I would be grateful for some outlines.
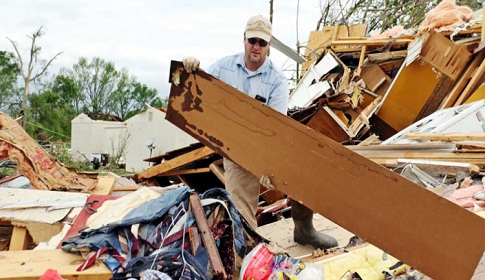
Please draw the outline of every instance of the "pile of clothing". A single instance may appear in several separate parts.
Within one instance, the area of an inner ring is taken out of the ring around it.
[[[79,272],[89,267],[97,261],[102,260],[113,273],[113,279],[213,279],[214,271],[207,248],[205,248],[200,230],[197,226],[194,211],[189,201],[189,197],[194,191],[185,186],[181,186],[165,191],[155,198],[145,201],[128,211],[122,216],[107,222],[101,223],[96,227],[89,226],[62,242],[62,250],[73,253],[82,253],[86,261],[78,268]],[[254,236],[253,242],[259,238],[263,239],[251,230],[235,208],[229,194],[223,189],[215,188],[209,190],[198,196],[213,237],[228,279],[231,279],[235,269],[235,260],[237,256],[243,258],[248,250],[246,243],[249,237]],[[97,211],[101,215],[113,215],[113,211]],[[120,202],[126,197],[122,197],[116,200]]]

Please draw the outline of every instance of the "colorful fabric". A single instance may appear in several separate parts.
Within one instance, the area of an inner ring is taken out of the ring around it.
[[[73,249],[87,248],[91,250],[90,255],[79,270],[86,269],[100,259],[104,262],[113,273],[114,279],[126,279],[130,277],[141,277],[141,273],[148,270],[152,270],[162,272],[174,279],[212,279],[212,267],[209,261],[209,256],[202,241],[202,237],[197,235],[198,231],[194,216],[190,208],[189,201],[190,191],[186,188],[167,191],[157,198],[147,202],[132,210],[118,222],[97,229],[85,230],[63,242],[62,249],[71,252],[78,251]],[[236,251],[242,258],[246,252],[244,230],[249,228],[235,208],[229,195],[224,189],[210,189],[200,196],[202,205],[226,273],[231,280],[234,269]]]

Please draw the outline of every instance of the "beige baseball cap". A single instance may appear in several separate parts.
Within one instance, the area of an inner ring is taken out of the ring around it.
[[[271,38],[272,28],[272,26],[269,20],[264,17],[260,15],[258,15],[250,18],[247,23],[245,31],[246,38],[259,38],[269,42]]]

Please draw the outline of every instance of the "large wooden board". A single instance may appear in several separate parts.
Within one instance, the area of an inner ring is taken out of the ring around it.
[[[112,272],[102,263],[95,264],[91,267],[83,271],[75,271],[84,261],[80,255],[68,253],[61,250],[31,250],[29,251],[4,251],[0,252],[0,279],[19,280],[37,280],[50,268],[56,270],[64,279],[75,280],[107,280],[112,278]]]
[[[319,213],[378,247],[435,279],[470,279],[485,249],[485,220],[478,216],[421,187],[333,141],[321,134],[283,115],[202,71],[190,75],[180,69],[178,62],[172,62],[171,75],[177,83],[172,84],[166,118],[170,121],[220,154],[230,158],[259,177],[269,176],[274,186]]]

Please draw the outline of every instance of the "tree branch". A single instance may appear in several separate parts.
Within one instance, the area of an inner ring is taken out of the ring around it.
[[[23,62],[22,57],[19,51],[18,50],[16,43],[12,40],[10,38],[6,37],[11,43],[13,46],[16,53],[18,57],[16,60],[18,64],[19,69],[23,78],[25,79],[26,77],[23,71]]]
[[[52,62],[54,60],[60,55],[64,52],[60,52],[56,54],[53,58],[49,60],[47,64],[42,68],[41,72],[36,75],[32,78],[32,81],[34,81],[41,76],[42,76]]]

